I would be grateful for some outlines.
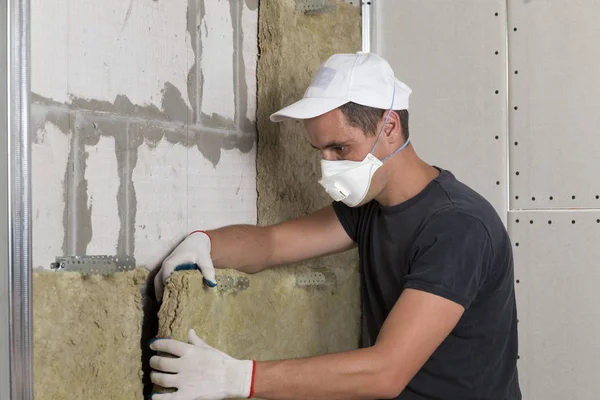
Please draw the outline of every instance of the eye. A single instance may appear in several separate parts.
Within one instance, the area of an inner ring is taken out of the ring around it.
[[[346,146],[340,145],[341,146],[336,146],[333,148],[335,152],[341,153],[345,151],[346,150]]]

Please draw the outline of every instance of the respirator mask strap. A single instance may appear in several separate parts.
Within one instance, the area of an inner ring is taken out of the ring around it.
[[[395,96],[395,85],[394,83],[393,91],[392,100],[389,111],[388,112],[385,118],[381,129],[374,144],[370,152],[372,155],[377,145],[381,135],[384,129],[388,119],[393,109],[394,100]]]
[[[394,85],[392,98],[392,102],[389,110],[384,120],[384,122],[374,145],[371,150],[370,154],[373,154],[374,151],[381,135],[384,129],[388,119],[393,109],[394,100],[395,96],[395,83]],[[398,149],[391,154],[387,156],[382,160],[381,161],[382,163],[389,158],[396,154],[402,150],[409,144],[410,140],[411,139],[407,139],[403,145]]]

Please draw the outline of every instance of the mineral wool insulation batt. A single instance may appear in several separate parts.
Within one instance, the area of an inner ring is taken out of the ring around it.
[[[144,283],[148,273],[147,269],[137,269],[132,271],[115,273],[110,275],[84,275],[74,272],[34,272],[33,277],[33,298],[34,394],[35,400],[100,399],[143,399],[142,368],[142,357],[140,343],[143,314],[140,288]]]
[[[310,356],[343,351],[357,348],[360,340],[360,297],[355,295],[358,291],[358,281],[350,268],[339,268],[317,271],[305,267],[290,269],[283,267],[250,275],[231,270],[217,270],[217,288],[209,288],[203,282],[202,275],[197,271],[186,271],[175,273],[167,282],[162,305],[159,314],[159,337],[186,341],[191,327],[208,344],[238,359],[271,360]]]

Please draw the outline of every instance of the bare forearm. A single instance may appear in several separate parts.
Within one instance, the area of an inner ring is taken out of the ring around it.
[[[258,362],[256,366],[255,383],[255,397],[259,398],[283,400],[302,399],[375,399],[392,398],[398,395],[396,391],[399,382],[393,382],[395,376],[385,361],[385,355],[374,348],[369,348],[309,358],[279,361]]]
[[[207,232],[211,238],[211,257],[215,268],[230,268],[249,273],[255,273],[267,267],[270,257],[270,241],[269,232],[267,228],[250,225],[232,225],[209,231]]]

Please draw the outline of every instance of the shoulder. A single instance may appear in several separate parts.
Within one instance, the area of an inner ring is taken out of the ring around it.
[[[467,308],[476,297],[483,284],[487,278],[494,258],[494,254],[489,234],[479,217],[456,207],[450,206],[432,215],[422,228],[411,248],[409,273],[406,277],[405,287],[428,291],[456,302]]]
[[[484,230],[489,238],[494,237],[499,233],[503,233],[504,229],[504,225],[497,211],[486,198],[469,186],[459,180],[450,172],[446,170],[442,170],[442,174],[438,180],[438,188],[443,193],[444,199],[443,206],[436,210],[431,219],[450,220],[463,223],[475,228],[476,225],[480,225],[479,229]]]
[[[456,240],[463,236],[468,236],[482,242],[490,240],[490,236],[489,231],[481,217],[476,213],[453,206],[449,206],[439,210],[430,217],[424,224],[418,237],[425,236],[440,238],[439,237]]]
[[[338,219],[346,231],[346,232],[354,242],[358,242],[360,232],[365,230],[365,228],[368,224],[376,208],[374,202],[372,201],[359,207],[350,207],[341,202],[333,202],[332,207]]]

